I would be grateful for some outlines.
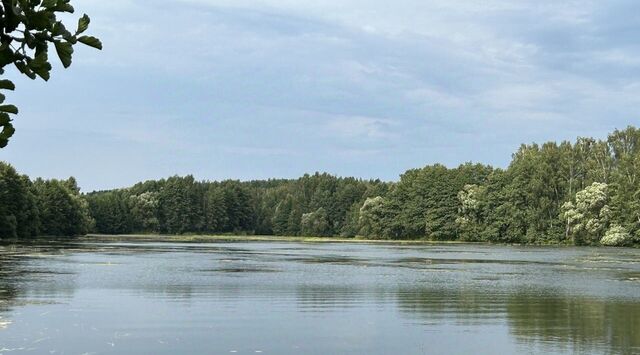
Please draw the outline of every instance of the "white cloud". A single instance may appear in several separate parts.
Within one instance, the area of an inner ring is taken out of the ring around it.
[[[343,137],[350,138],[388,139],[394,137],[395,135],[393,131],[399,125],[396,121],[389,119],[358,116],[343,116],[339,117],[335,117],[328,121],[327,126],[328,130],[333,134]]]
[[[406,98],[413,102],[430,107],[434,106],[457,107],[462,106],[466,104],[464,99],[455,95],[450,94],[436,88],[426,86],[416,89],[408,90],[405,94]]]
[[[55,72],[50,82],[40,85],[27,80],[16,80],[19,89],[9,98],[21,108],[16,139],[38,128],[56,127],[90,137],[100,133],[105,147],[86,146],[86,156],[122,151],[127,147],[146,147],[139,160],[157,161],[170,149],[173,162],[186,171],[205,171],[208,166],[227,169],[250,178],[260,163],[262,176],[278,176],[278,168],[271,160],[284,159],[293,172],[320,162],[307,158],[325,152],[324,165],[310,167],[339,173],[357,157],[372,176],[395,176],[400,172],[388,163],[402,158],[402,167],[412,167],[439,160],[452,166],[455,162],[485,158],[491,163],[504,164],[519,143],[592,134],[604,135],[609,129],[633,123],[640,101],[640,49],[636,42],[640,27],[633,17],[640,9],[637,1],[555,0],[323,0],[311,1],[289,0],[86,0],[76,5],[78,12],[92,15],[90,32],[104,40],[103,52],[77,47],[72,68]],[[23,160],[32,165],[36,175],[46,175],[42,159],[9,148],[8,159]],[[109,181],[109,172],[128,171],[134,180],[138,165],[125,168],[104,166],[102,181]],[[42,141],[42,145],[73,144],[33,136],[31,141]],[[81,99],[68,100],[70,93]],[[384,156],[392,148],[394,157]]]

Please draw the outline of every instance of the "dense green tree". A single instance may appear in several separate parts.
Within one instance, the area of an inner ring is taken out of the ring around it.
[[[164,233],[183,233],[190,231],[196,217],[196,211],[197,205],[192,197],[191,190],[195,182],[194,178],[191,176],[182,177],[174,176],[166,180],[159,192],[158,199],[158,212],[160,224],[160,231]]]
[[[287,226],[286,235],[299,235],[302,230],[301,222],[302,224],[302,218],[304,214],[300,205],[295,203],[293,205],[287,221]]]
[[[575,143],[566,142],[522,145],[514,155],[508,169],[494,169],[486,165],[468,163],[452,168],[437,164],[407,171],[397,183],[336,177],[328,174],[307,174],[298,179],[277,179],[244,182],[227,180],[220,182],[198,181],[189,176],[142,182],[129,188],[81,195],[75,179],[46,181],[39,179],[33,183],[6,164],[0,164],[0,236],[5,237],[25,237],[41,234],[83,234],[92,223],[87,210],[95,220],[94,232],[105,233],[160,232],[167,233],[248,233],[286,235],[340,236],[388,239],[427,238],[434,240],[453,240],[516,243],[598,245],[640,245],[640,130],[629,127],[613,132],[605,141],[579,137]]]
[[[130,213],[132,228],[137,231],[151,232],[159,230],[159,221],[157,217],[159,204],[158,193],[149,191],[138,194],[133,194],[128,197],[128,206]]]
[[[135,230],[135,223],[131,221],[136,218],[132,214],[127,203],[125,190],[114,190],[109,192],[96,193],[86,196],[91,216],[95,219],[95,231],[108,234],[123,234],[133,232]],[[139,231],[143,231],[141,228]]]
[[[624,246],[630,243],[631,237],[627,230],[625,228],[618,225],[614,225],[606,232],[604,236],[600,241],[601,244],[607,246]]]
[[[0,237],[6,237],[11,238],[22,237],[20,238],[35,236],[39,231],[39,215],[37,209],[35,198],[31,189],[31,184],[27,177],[19,175],[13,167],[7,164],[0,162]]]
[[[458,216],[456,221],[459,231],[459,239],[467,241],[475,241],[480,240],[482,231],[487,227],[484,225],[483,205],[485,198],[485,187],[472,184],[467,184],[458,194],[459,205],[458,212]]]
[[[396,218],[396,214],[390,207],[388,200],[387,200],[381,196],[377,196],[366,199],[359,210],[358,230],[358,234],[370,238],[391,238],[396,236],[390,231],[390,221]]]
[[[224,204],[226,208],[226,225],[222,230],[226,232],[252,232],[255,228],[255,216],[252,202],[251,201],[251,195],[248,189],[238,181],[226,181],[221,184],[223,191]]]
[[[205,198],[205,220],[206,226],[205,230],[208,232],[216,232],[220,231],[228,224],[224,194],[219,187],[211,185],[207,190]]]
[[[596,182],[575,194],[575,203],[569,201],[563,205],[563,217],[567,220],[570,227],[570,234],[575,244],[597,244],[603,236],[609,225],[611,218],[611,210],[609,206],[609,193],[607,184]]]
[[[354,237],[359,235],[359,226],[360,210],[361,206],[359,202],[354,202],[350,210],[346,212],[345,220],[343,224],[340,232],[340,236],[345,237]]]
[[[40,219],[40,234],[50,236],[74,236],[86,234],[93,226],[93,220],[90,214],[88,205],[86,201],[78,192],[75,188],[75,180],[69,180],[65,181],[57,180],[47,180],[37,179],[34,183],[34,187]]]
[[[287,235],[289,228],[289,221],[292,210],[292,199],[290,195],[287,195],[287,197],[277,205],[272,221],[272,229],[275,235]]]
[[[331,229],[329,223],[329,218],[327,213],[324,208],[320,207],[316,211],[303,214],[301,217],[300,228],[300,233],[305,236],[327,236],[331,235]]]
[[[458,196],[459,191],[467,184],[478,184],[483,182],[493,169],[482,165],[474,165],[468,163],[453,169],[438,164],[418,169],[411,170],[402,175],[400,181],[389,194],[389,204],[398,214],[393,220],[391,228],[396,230],[395,234],[402,238],[428,238],[436,240],[456,239],[458,231],[456,220],[460,203]]]
[[[621,131],[617,130],[610,135],[608,139],[608,143],[611,148],[614,168],[611,173],[611,180],[610,187],[611,198],[612,220],[617,224],[629,230],[636,230],[634,238],[640,238],[640,194],[640,129],[629,127]]]

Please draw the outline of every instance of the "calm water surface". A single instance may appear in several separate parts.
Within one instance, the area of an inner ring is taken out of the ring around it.
[[[403,246],[395,245],[270,243],[59,243],[47,244],[0,245],[0,354],[347,354],[488,354],[537,353],[640,354],[640,250],[593,248],[549,248],[454,245]]]

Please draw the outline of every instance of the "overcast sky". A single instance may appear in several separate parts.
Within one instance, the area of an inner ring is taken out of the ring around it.
[[[31,177],[76,177],[84,191],[128,186],[138,181],[191,173],[198,179],[296,177],[306,172],[324,171],[340,175],[396,180],[404,170],[438,162],[451,166],[470,160],[505,167],[520,143],[573,139],[577,136],[605,137],[610,130],[640,123],[640,1],[396,0],[314,0],[196,0],[75,0],[76,18],[86,11],[92,18],[90,32],[103,40],[104,51],[77,47],[72,67],[64,71],[57,64],[48,83],[20,78],[13,74],[18,90],[6,96],[22,110],[15,122],[17,131],[8,148],[0,150],[0,157]]]

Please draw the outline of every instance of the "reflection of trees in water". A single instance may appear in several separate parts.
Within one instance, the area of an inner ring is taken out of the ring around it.
[[[447,319],[463,325],[483,324],[506,319],[511,333],[517,341],[523,344],[540,345],[558,349],[570,349],[578,352],[603,351],[613,353],[637,353],[640,349],[640,303],[627,300],[580,297],[558,293],[537,293],[529,292],[507,293],[492,293],[484,289],[465,288],[461,289],[400,289],[397,294],[398,306],[403,313],[430,323]]]
[[[185,302],[185,303],[189,303],[194,296],[196,292],[193,286],[189,285],[179,285],[161,284],[156,285],[145,285],[139,289],[143,295],[148,296],[154,298]]]
[[[353,307],[368,306],[396,308],[406,317],[418,322],[432,324],[451,322],[462,325],[479,326],[490,324],[507,325],[513,339],[526,346],[547,347],[552,350],[571,351],[587,353],[594,352],[631,353],[640,351],[640,303],[631,300],[577,297],[565,294],[530,290],[512,293],[491,288],[491,282],[486,282],[484,288],[474,287],[447,288],[444,284],[432,283],[430,289],[411,286],[396,288],[384,282],[378,287],[367,287],[370,283],[336,284],[330,280],[325,284],[307,284],[270,282],[263,281],[264,274],[253,275],[261,268],[252,265],[242,264],[243,268],[231,268],[193,271],[191,278],[182,279],[184,275],[167,275],[157,278],[135,279],[131,286],[143,296],[182,302],[207,301],[235,303],[268,300],[275,307],[295,301],[298,310],[304,312],[344,312]],[[75,291],[75,278],[61,275],[67,268],[64,260],[55,261],[40,257],[69,253],[90,252],[122,254],[126,253],[151,252],[150,248],[127,248],[112,246],[95,248],[60,244],[46,247],[22,245],[0,245],[0,317],[6,319],[18,300],[33,298],[46,299]],[[312,262],[353,263],[354,260],[327,258],[315,258]],[[455,285],[456,280],[452,278],[450,285]],[[241,281],[250,276],[255,278]],[[629,279],[638,275],[630,274]]]
[[[462,325],[471,325],[484,324],[492,320],[504,318],[504,305],[506,301],[504,295],[494,294],[483,292],[473,288],[464,288],[453,290],[443,288],[421,289],[406,288],[397,290],[398,308],[404,313],[428,323],[444,320],[450,320]]]
[[[387,289],[383,289],[359,288],[347,286],[323,285],[304,285],[296,289],[296,299],[299,309],[303,311],[320,312],[341,310],[368,303],[382,304],[394,301],[394,294]]]
[[[42,256],[59,255],[62,249],[62,244],[53,243],[49,245],[27,241],[10,244],[0,244],[0,312],[7,315],[20,299],[31,298],[48,298],[54,295],[68,295],[73,293],[73,288],[60,282],[59,277],[53,282],[46,282],[50,277],[61,275],[60,271],[52,270],[46,266],[38,266],[33,260],[39,261]]]
[[[565,296],[560,295],[552,296],[546,295],[542,297],[530,294],[517,294],[512,297],[507,305],[507,314],[512,333],[521,341],[564,342],[571,345],[575,349],[584,352],[595,346],[602,346],[609,349],[612,353],[637,353],[640,349],[640,303],[622,300],[612,300]]]
[[[24,276],[24,265],[25,261],[20,257],[20,252],[15,246],[7,245],[0,245],[0,330],[5,326],[9,314],[15,304],[16,299],[25,292],[21,280]]]

